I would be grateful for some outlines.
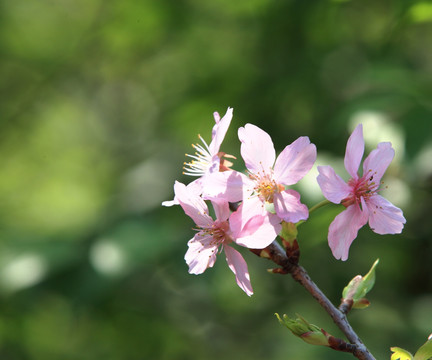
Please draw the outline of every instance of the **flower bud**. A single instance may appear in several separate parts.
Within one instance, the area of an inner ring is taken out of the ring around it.
[[[414,360],[428,360],[432,358],[432,334],[431,334],[425,344],[422,345],[417,351],[414,356]]]
[[[263,258],[270,259],[271,259],[271,253],[270,255],[269,249],[265,248],[263,249],[248,249],[252,252],[258,256]]]
[[[280,236],[283,240],[283,244],[286,248],[288,244],[292,244],[297,238],[298,232],[296,225],[294,223],[282,221],[282,229],[280,233]]]
[[[352,279],[349,283],[344,289],[342,295],[343,298],[342,303],[352,302],[352,308],[362,309],[368,307],[370,303],[364,296],[371,290],[374,285],[375,281],[375,269],[379,262],[379,259],[377,259],[372,266],[368,273],[364,276],[358,275]]]
[[[329,345],[328,337],[331,336],[323,330],[317,326],[306,321],[304,318],[297,314],[297,319],[293,319],[289,318],[285,313],[282,320],[276,312],[276,316],[281,324],[286,326],[294,335],[300,338],[307,343],[314,345],[330,346]]]
[[[411,353],[401,348],[397,347],[392,347],[390,348],[393,353],[391,356],[391,360],[412,360],[414,359]]]
[[[414,356],[406,350],[398,347],[391,347],[390,349],[393,353],[390,360],[428,360],[432,359],[432,334],[430,334],[425,344],[422,345],[417,351]]]

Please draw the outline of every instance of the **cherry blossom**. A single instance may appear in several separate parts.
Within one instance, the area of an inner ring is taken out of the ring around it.
[[[202,274],[208,267],[213,267],[218,253],[223,249],[229,267],[235,275],[238,286],[249,296],[253,294],[248,267],[241,254],[230,245],[234,243],[248,248],[259,249],[264,248],[272,243],[282,228],[279,224],[261,216],[255,216],[248,208],[241,205],[235,212],[231,213],[227,201],[212,202],[216,217],[216,221],[211,218],[206,202],[182,183],[175,181],[174,189],[176,198],[186,214],[192,218],[197,226],[197,233],[188,243],[189,248],[184,258],[189,267],[189,274]]]
[[[186,156],[192,159],[189,163],[184,162],[184,174],[186,175],[202,177],[209,173],[225,170],[232,164],[223,158],[226,157],[233,157],[231,156],[219,151],[233,116],[233,108],[228,108],[226,113],[221,120],[219,113],[215,112],[214,113],[215,124],[212,130],[212,142],[208,145],[202,137],[198,135],[202,143],[203,144],[193,144],[192,146],[196,151],[194,155],[186,154]]]
[[[229,107],[228,108],[226,113],[221,120],[219,112],[214,112],[213,117],[214,115],[215,124],[212,130],[212,140],[208,146],[206,142],[199,134],[198,136],[202,143],[203,144],[192,144],[192,146],[196,151],[194,155],[186,154],[186,156],[192,159],[189,163],[184,162],[184,170],[183,174],[199,178],[189,184],[188,187],[192,190],[200,194],[202,190],[201,178],[211,173],[215,172],[228,170],[232,163],[225,158],[234,158],[233,156],[219,151],[233,116],[233,109]],[[169,201],[165,201],[161,204],[164,206],[168,206],[179,205],[178,201],[175,197],[174,200]]]
[[[203,196],[211,199],[222,198],[230,202],[243,201],[243,203],[253,203],[257,213],[262,213],[267,209],[275,213],[278,218],[288,222],[294,223],[308,218],[308,208],[300,202],[300,194],[296,191],[285,187],[295,184],[304,177],[313,165],[316,159],[316,145],[311,144],[308,137],[300,137],[284,149],[277,158],[272,140],[268,134],[257,126],[248,123],[244,127],[240,128],[238,133],[241,144],[241,153],[248,171],[248,176],[234,171],[229,171],[216,173],[206,178],[203,192]]]
[[[347,171],[351,178],[346,182],[329,166],[318,166],[319,173],[317,180],[324,196],[331,202],[337,204],[342,203],[346,208],[343,212],[336,216],[329,228],[328,239],[331,250],[336,259],[347,260],[350,246],[357,236],[358,230],[368,222],[371,229],[377,234],[395,234],[401,232],[406,221],[401,210],[378,194],[381,186],[381,179],[387,168],[393,159],[395,153],[390,142],[383,142],[378,144],[377,148],[372,151],[363,163],[363,175],[359,176],[358,171],[364,152],[363,126],[359,124],[354,130],[347,143],[344,164]]]

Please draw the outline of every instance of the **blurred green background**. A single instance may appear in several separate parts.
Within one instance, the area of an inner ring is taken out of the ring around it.
[[[332,301],[338,305],[342,289],[353,276],[366,273],[376,258],[380,258],[376,286],[369,295],[371,308],[350,313],[350,321],[378,360],[390,358],[389,346],[399,346],[414,352],[432,331],[432,11],[432,2],[396,0],[309,1],[153,0],[1,0],[0,5],[0,360],[123,359],[347,359],[353,356],[306,345],[277,323],[274,313],[299,314],[336,336],[343,336],[308,293],[288,276],[270,275],[264,270],[272,264],[242,249],[249,266],[255,294],[249,299],[236,285],[222,255],[214,267],[199,276],[189,275],[183,259],[194,225],[179,207],[163,208],[161,202],[173,198],[173,180],[192,181],[180,174],[185,152],[190,153],[199,133],[209,142],[214,110],[224,114],[228,106],[234,107],[234,118],[222,149],[238,157],[235,168],[242,170],[237,129],[249,121],[270,133],[278,151],[301,135],[307,135],[319,147],[318,164],[331,164],[345,174],[342,161],[347,138],[357,122],[363,122],[368,152],[380,141],[392,141],[397,154],[386,175],[386,196],[403,210],[408,221],[402,235],[378,236],[365,227],[361,230],[346,262],[334,260],[326,242],[328,225],[340,208],[319,209],[301,229],[299,239],[302,252],[301,263]],[[297,185],[308,207],[321,200],[313,172]]]

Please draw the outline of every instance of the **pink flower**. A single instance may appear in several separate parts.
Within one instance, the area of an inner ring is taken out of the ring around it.
[[[212,202],[216,217],[216,221],[211,218],[206,204],[203,199],[194,192],[190,192],[184,184],[176,181],[174,188],[176,197],[186,214],[192,218],[197,226],[197,234],[188,243],[189,248],[185,256],[185,260],[189,267],[189,274],[201,274],[208,268],[213,266],[220,248],[224,250],[228,265],[235,275],[238,286],[250,297],[253,293],[247,264],[239,252],[229,245],[233,242],[248,248],[264,248],[272,243],[281,229],[280,225],[271,222],[268,218],[257,216],[249,216],[252,211],[241,205],[236,212],[230,213],[228,202]]]
[[[394,150],[389,142],[379,143],[376,149],[372,151],[363,163],[363,176],[359,176],[358,171],[364,151],[364,141],[361,123],[356,128],[348,140],[344,162],[345,167],[351,178],[347,183],[329,166],[318,166],[319,173],[317,180],[325,197],[330,201],[336,204],[341,203],[347,208],[336,217],[330,226],[328,235],[329,245],[336,259],[347,260],[350,245],[356,237],[359,229],[367,223],[376,234],[395,234],[401,232],[406,221],[401,210],[378,194],[381,183],[381,178],[394,157]]]
[[[205,179],[203,196],[210,198],[223,198],[230,202],[243,201],[242,203],[253,202],[257,212],[263,212],[264,207],[270,208],[274,207],[274,211],[279,218],[294,223],[308,218],[308,208],[300,202],[300,195],[296,191],[286,188],[286,186],[293,185],[306,175],[313,165],[316,159],[316,145],[311,144],[308,137],[301,137],[286,147],[276,159],[276,155],[272,140],[266,132],[251,124],[246,124],[245,127],[240,128],[238,133],[241,143],[241,153],[250,176],[231,171],[214,174]]]
[[[196,151],[194,155],[185,154],[192,159],[192,161],[184,164],[184,174],[187,175],[201,177],[213,172],[219,172],[221,167],[225,169],[226,165],[223,158],[226,154],[219,151],[233,116],[233,108],[228,108],[226,113],[221,120],[219,113],[215,112],[214,113],[215,124],[212,130],[212,140],[209,146],[199,134],[199,137],[203,144],[192,145]]]
[[[233,109],[228,107],[227,111],[222,120],[218,112],[214,112],[214,116],[215,124],[212,130],[212,140],[209,146],[202,137],[198,135],[203,144],[193,144],[192,147],[196,150],[195,155],[185,154],[192,159],[189,163],[184,162],[184,174],[187,175],[200,177],[187,186],[194,191],[201,195],[202,189],[201,178],[211,173],[215,172],[228,170],[232,163],[223,158],[234,158],[234,157],[219,151],[233,116]],[[178,201],[175,197],[174,200],[169,201],[165,201],[161,204],[164,206],[168,206],[179,205]]]

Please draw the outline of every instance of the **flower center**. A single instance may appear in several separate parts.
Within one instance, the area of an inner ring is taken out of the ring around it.
[[[275,193],[279,193],[286,189],[283,185],[279,184],[267,174],[263,175],[265,176],[259,177],[252,175],[251,174],[251,178],[257,182],[254,189],[255,193],[259,196],[261,200],[271,203],[273,203]]]
[[[351,193],[346,199],[342,200],[342,204],[346,207],[355,203],[361,204],[361,198],[363,197],[365,201],[377,192],[379,188],[380,184],[374,181],[374,177],[376,173],[372,173],[372,170],[368,170],[361,178],[357,179],[351,179],[347,182],[351,189]]]
[[[222,244],[230,244],[233,240],[229,233],[229,229],[230,229],[228,221],[223,221],[217,220],[209,227],[200,229],[203,235],[208,235],[212,236],[212,241],[211,239],[210,245],[218,246]]]

